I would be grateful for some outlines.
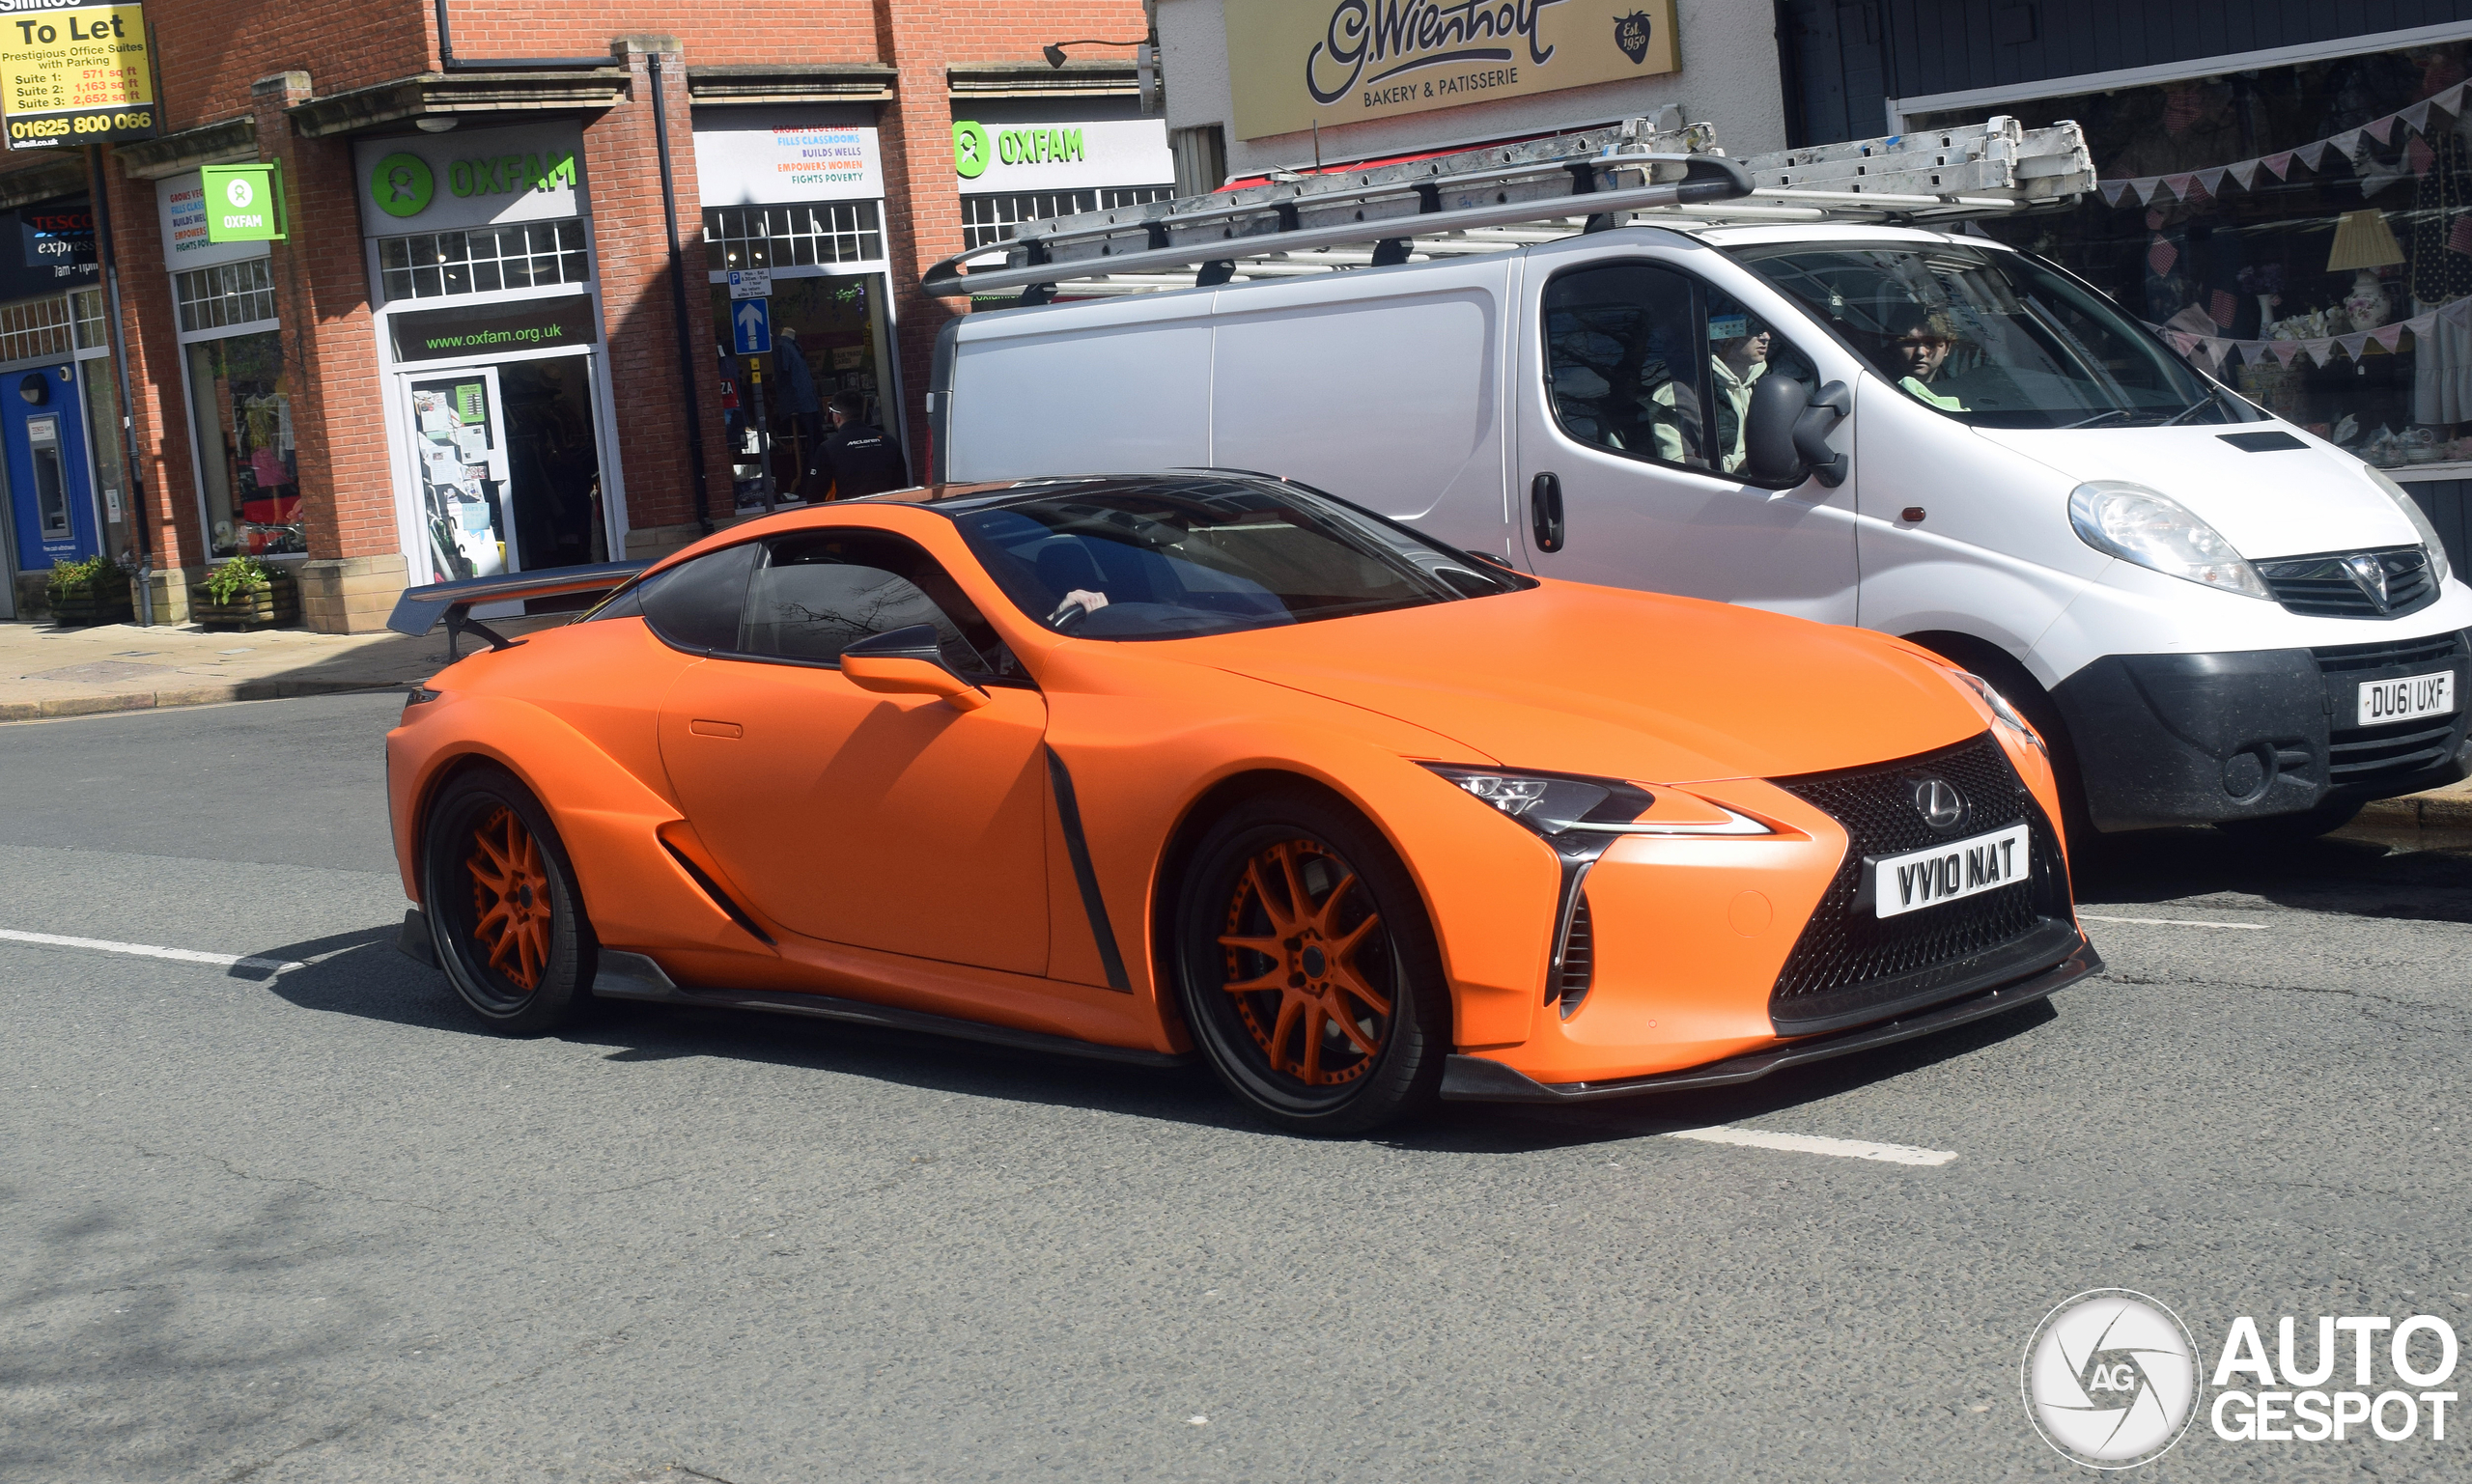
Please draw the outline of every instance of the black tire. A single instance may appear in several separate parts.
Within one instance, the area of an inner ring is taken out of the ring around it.
[[[2308,842],[2349,825],[2365,808],[2367,799],[2340,799],[2326,802],[2309,810],[2289,814],[2217,822],[2214,826],[2219,831],[2245,842],[2261,845],[2295,845]]]
[[[422,845],[422,894],[438,964],[463,1001],[492,1029],[511,1036],[539,1036],[578,1021],[595,1004],[589,992],[597,967],[597,941],[585,917],[571,862],[544,808],[517,779],[496,768],[472,768],[453,777],[439,792],[427,813]]]
[[[1194,1039],[1221,1079],[1250,1109],[1288,1131],[1320,1135],[1361,1134],[1420,1110],[1435,1100],[1450,1045],[1451,1006],[1428,915],[1410,877],[1379,833],[1354,813],[1300,791],[1262,795],[1241,803],[1211,825],[1181,873],[1174,909],[1173,966],[1181,1005]],[[1250,939],[1261,947],[1229,944],[1231,937]]]

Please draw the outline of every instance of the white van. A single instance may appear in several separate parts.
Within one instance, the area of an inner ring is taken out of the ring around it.
[[[2083,796],[2073,827],[2117,830],[2203,822],[2294,835],[2336,828],[2369,800],[2452,782],[2467,772],[2463,696],[2472,598],[2416,503],[2382,473],[2225,390],[2080,279],[1976,234],[1823,220],[1788,224],[1614,226],[1478,254],[969,315],[945,326],[931,389],[937,477],[953,482],[1208,465],[1272,472],[1316,486],[1535,574],[1704,597],[1902,635],[1986,677],[2037,724]]]

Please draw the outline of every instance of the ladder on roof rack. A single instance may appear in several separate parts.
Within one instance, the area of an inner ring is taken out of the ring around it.
[[[2070,200],[2094,186],[2095,176],[2081,128],[2072,121],[2032,130],[2006,115],[1979,125],[1731,159],[1719,151],[1708,124],[1660,131],[1647,118],[1632,118],[1615,126],[1381,167],[1279,177],[1268,184],[1022,223],[1011,238],[951,256],[929,268],[922,285],[930,295],[948,296],[1019,289],[1025,303],[1043,302],[1061,282],[1198,269],[1194,283],[1229,282],[1240,265],[1371,242],[1373,251],[1328,258],[1328,267],[1404,263],[1413,253],[1461,245],[1496,248],[1533,238],[1500,237],[1502,229],[1587,219],[1582,231],[1603,230],[1628,214],[1693,223],[1818,219],[1910,221],[1987,215]],[[968,264],[998,252],[1003,263],[970,269]]]

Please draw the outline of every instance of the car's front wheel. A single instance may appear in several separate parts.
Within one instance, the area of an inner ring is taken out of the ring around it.
[[[462,1000],[492,1028],[510,1035],[538,1035],[569,1022],[590,1007],[598,946],[582,910],[571,864],[545,809],[516,778],[495,768],[472,768],[448,781],[429,810],[423,836],[423,892],[437,960]]]
[[[1449,1047],[1450,1005],[1432,931],[1415,883],[1377,831],[1350,812],[1301,793],[1259,796],[1219,819],[1196,845],[1177,893],[1175,964],[1181,1005],[1194,1038],[1219,1077],[1244,1103],[1271,1121],[1299,1132],[1327,1134],[1362,1134],[1421,1108],[1435,1098]]]

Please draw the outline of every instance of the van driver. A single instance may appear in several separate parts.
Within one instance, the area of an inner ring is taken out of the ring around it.
[[[1884,367],[1903,390],[1929,406],[1948,411],[1968,411],[1958,398],[1933,390],[1930,384],[1940,376],[1955,339],[1944,314],[1910,303],[1891,314],[1887,329]]]

